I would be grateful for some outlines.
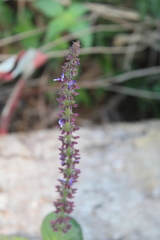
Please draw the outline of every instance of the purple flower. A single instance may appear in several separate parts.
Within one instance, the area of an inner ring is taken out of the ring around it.
[[[69,182],[70,187],[73,183],[74,179],[72,177],[69,181]]]
[[[74,163],[79,163],[79,160],[74,160]]]
[[[69,91],[71,87],[76,81],[77,80],[72,80],[74,81],[69,81],[71,82],[67,83]]]
[[[60,127],[62,128],[65,123],[65,119],[59,119],[58,124],[59,122]]]
[[[75,136],[73,133],[79,129],[75,123],[75,118],[79,115],[73,112],[73,108],[78,106],[74,100],[74,96],[79,95],[76,91],[79,87],[73,79],[77,74],[77,67],[80,63],[78,57],[80,50],[80,45],[79,41],[72,43],[69,54],[66,56],[66,60],[65,65],[62,67],[63,69],[61,77],[53,80],[63,83],[59,98],[57,98],[59,105],[61,109],[58,115],[60,119],[58,121],[60,132],[61,130],[61,136],[58,137],[61,142],[61,147],[59,148],[60,152],[60,156],[61,168],[59,168],[61,174],[63,178],[59,179],[59,185],[55,187],[59,193],[60,197],[54,204],[55,208],[56,208],[55,212],[57,215],[57,219],[51,222],[51,225],[54,231],[63,231],[63,233],[67,233],[71,226],[69,222],[70,218],[65,214],[69,214],[73,211],[74,203],[68,200],[73,198],[76,191],[76,189],[72,187],[77,180],[80,173],[79,169],[75,168],[79,162],[80,157],[79,154],[79,150],[74,147],[78,143],[74,140],[79,138],[79,136]]]
[[[54,81],[63,82],[64,80],[64,76],[65,78],[64,73],[65,72],[62,72],[61,77],[53,80]]]
[[[58,179],[60,182],[65,184],[67,182],[63,179]]]
[[[65,165],[65,161],[61,161],[61,165],[64,166]]]

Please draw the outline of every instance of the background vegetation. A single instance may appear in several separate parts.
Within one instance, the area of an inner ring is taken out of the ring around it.
[[[23,50],[34,48],[45,53],[48,58],[46,64],[33,74],[19,99],[15,112],[9,127],[9,131],[24,131],[33,129],[48,128],[54,126],[57,121],[57,105],[56,98],[59,85],[53,82],[52,79],[60,76],[66,50],[70,46],[71,41],[79,39],[82,45],[81,56],[81,64],[79,77],[78,81],[81,88],[77,97],[77,101],[80,106],[79,111],[80,113],[79,124],[84,124],[121,121],[134,121],[160,117],[160,83],[159,79],[160,75],[159,59],[160,43],[160,0],[138,0],[134,1],[124,0],[111,0],[99,1],[94,0],[90,2],[83,0],[79,1],[59,0],[10,0],[6,1],[0,1],[0,61],[2,62],[11,56]],[[1,81],[0,90],[0,107],[2,112],[7,100],[11,94],[14,86],[21,76],[13,81],[8,83]]]

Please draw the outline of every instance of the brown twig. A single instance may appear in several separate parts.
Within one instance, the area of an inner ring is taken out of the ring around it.
[[[21,33],[11,36],[1,39],[0,40],[0,47],[10,44],[15,43],[13,42],[22,41],[20,40],[25,39],[42,33],[46,30],[46,27],[40,27],[42,28],[38,28],[25,32]]]
[[[109,78],[107,82],[109,82],[113,84],[121,83],[125,81],[127,81],[131,79],[137,78],[150,76],[158,74],[160,74],[160,68],[159,66],[155,66],[153,67],[147,68],[135,70],[124,73],[114,77]]]
[[[120,74],[116,76],[112,76],[105,79],[97,79],[96,82],[102,85],[103,84],[109,83],[110,84],[118,84],[132,79],[145,77],[152,76],[158,74],[160,74],[160,66],[155,66],[153,67],[140,69],[131,71],[121,74]],[[32,88],[37,87],[38,87],[39,82],[39,78],[36,80],[35,78],[33,82],[32,79],[28,84],[29,88],[32,87]],[[88,79],[86,79],[85,82],[81,82],[82,85],[83,83],[83,87],[90,85],[90,83],[94,85],[94,82],[92,80]],[[56,89],[55,85],[54,88]],[[43,76],[46,77],[48,76]]]
[[[126,47],[122,47],[114,46],[116,47],[111,47],[95,46],[97,47],[92,47],[82,48],[81,51],[80,55],[91,54],[124,54],[126,51]],[[47,58],[55,58],[67,56],[65,55],[68,54],[68,50],[58,50],[60,51],[54,51],[48,52],[45,54],[49,57]],[[0,55],[0,61],[2,61],[14,55],[8,54],[2,54],[4,55]],[[136,52],[140,52],[146,49],[147,45],[141,45],[137,47]],[[132,49],[128,52],[131,53],[132,53],[133,50]]]
[[[130,30],[130,28],[129,26],[125,24],[122,25],[114,24],[107,25],[101,24],[94,26],[77,32],[72,34],[68,34],[51,42],[47,43],[46,44],[41,46],[38,50],[47,51],[50,49],[59,45],[63,42],[67,42],[73,39],[77,38],[81,36],[87,35],[92,33],[101,32],[110,32],[119,31],[123,29],[128,30]]]
[[[39,91],[38,98],[38,112],[40,119],[40,128],[46,128],[47,126],[47,118],[48,120],[47,113],[47,109],[45,105],[45,95],[40,92]],[[43,74],[40,78],[38,82],[38,87],[41,88],[45,88],[48,84],[48,76],[46,74],[47,69],[45,69]]]
[[[160,67],[151,67],[153,68],[142,69],[129,72],[131,73],[125,74],[121,74],[121,75],[106,79],[102,79],[93,81],[86,80],[82,82],[79,83],[79,86],[82,88],[90,89],[100,87],[107,90],[123,94],[137,97],[149,99],[160,100],[160,94],[155,92],[146,90],[136,89],[131,88],[117,85],[113,85],[116,83],[120,83],[124,81],[126,81],[133,78],[152,75],[153,73],[156,74],[160,74]],[[24,96],[30,92],[30,93],[36,91],[49,92],[53,92],[58,90],[59,89],[58,85],[53,87],[49,86],[44,87],[46,88],[40,89],[35,88],[31,89],[26,89]],[[142,74],[141,72],[142,70]]]
[[[136,97],[149,99],[156,100],[160,100],[160,94],[155,92],[146,90],[134,89],[133,88],[116,85],[114,85],[104,82],[105,80],[102,82],[98,80],[97,81],[87,82],[83,82],[79,84],[80,87],[86,89],[102,88],[110,91],[119,93]],[[37,92],[37,91],[44,92],[51,92],[58,91],[59,89],[59,87],[55,87],[47,86],[46,88],[40,89],[35,88],[31,89],[26,89],[24,94],[23,97],[28,96],[28,94],[38,93]]]
[[[81,48],[81,52],[80,55],[91,54],[124,54],[126,51],[126,47],[107,47],[95,46],[97,47],[93,47]],[[67,54],[68,54],[68,50],[60,50],[62,51],[57,51],[49,52],[47,53],[48,57],[48,58],[52,58],[63,57]],[[140,52],[144,50],[147,46],[143,45],[137,47],[136,52]],[[133,50],[132,49],[128,52],[131,53],[132,53]]]
[[[130,33],[130,38],[128,44],[124,58],[123,68],[126,72],[127,71],[131,70],[132,63],[139,43],[138,41],[136,42],[134,42],[133,37],[134,39],[134,35],[139,35],[141,40],[142,36],[143,25],[137,25],[135,28],[133,33],[131,35]]]
[[[14,0],[16,1],[20,2],[18,1],[23,2],[25,1],[26,3],[27,1],[30,2],[36,1],[34,0]],[[5,0],[8,1],[12,1],[10,0]]]
[[[110,91],[123,94],[135,97],[143,98],[147,99],[156,100],[160,100],[160,94],[152,91],[144,90],[136,89],[123,86],[111,85],[110,86],[106,86],[106,89]]]
[[[89,2],[85,3],[85,5],[90,11],[95,12],[100,16],[107,19],[112,19],[112,20],[117,22],[117,20],[124,20],[137,22],[141,20],[140,14],[136,11],[134,11],[130,9],[126,8],[126,9],[119,8],[106,4],[96,3],[92,3]],[[144,21],[147,25],[148,22],[149,24],[152,23],[151,18],[147,16],[146,16]]]
[[[25,6],[26,0],[22,0],[24,1],[18,1],[17,3],[17,7],[18,11],[17,9],[18,18],[19,22],[23,21],[24,17],[25,10]]]
[[[0,122],[0,134],[6,134],[8,132],[8,128],[10,121],[11,118],[14,112],[16,107],[25,84],[25,80],[24,79],[20,79],[17,83],[13,89],[13,90],[10,96],[5,105],[3,110],[2,110]]]

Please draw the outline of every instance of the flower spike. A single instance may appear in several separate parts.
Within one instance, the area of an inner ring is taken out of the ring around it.
[[[74,147],[78,143],[74,140],[79,138],[79,136],[75,136],[73,133],[79,129],[75,123],[75,119],[78,115],[77,113],[73,113],[73,108],[78,106],[74,100],[74,96],[79,94],[75,90],[79,88],[76,82],[73,78],[78,74],[77,67],[80,64],[78,56],[80,52],[80,44],[78,40],[77,42],[73,42],[68,55],[66,57],[66,62],[63,68],[62,75],[58,78],[53,80],[62,83],[61,93],[59,93],[60,97],[57,99],[59,103],[61,110],[58,115],[60,118],[58,122],[59,126],[58,126],[61,132],[61,136],[58,137],[61,142],[60,155],[61,168],[59,169],[62,176],[59,180],[59,185],[55,187],[59,193],[60,197],[54,204],[55,208],[56,208],[55,212],[57,215],[57,219],[51,222],[51,225],[54,231],[61,231],[66,234],[71,227],[69,222],[70,218],[68,215],[72,212],[75,204],[68,199],[73,199],[76,189],[72,187],[77,180],[80,173],[80,170],[75,167],[79,162],[80,157],[79,154],[79,150]]]

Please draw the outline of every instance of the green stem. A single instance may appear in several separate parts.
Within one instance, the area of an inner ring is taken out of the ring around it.
[[[58,240],[63,240],[63,238],[62,233],[63,235],[62,229],[59,229],[58,234]]]

